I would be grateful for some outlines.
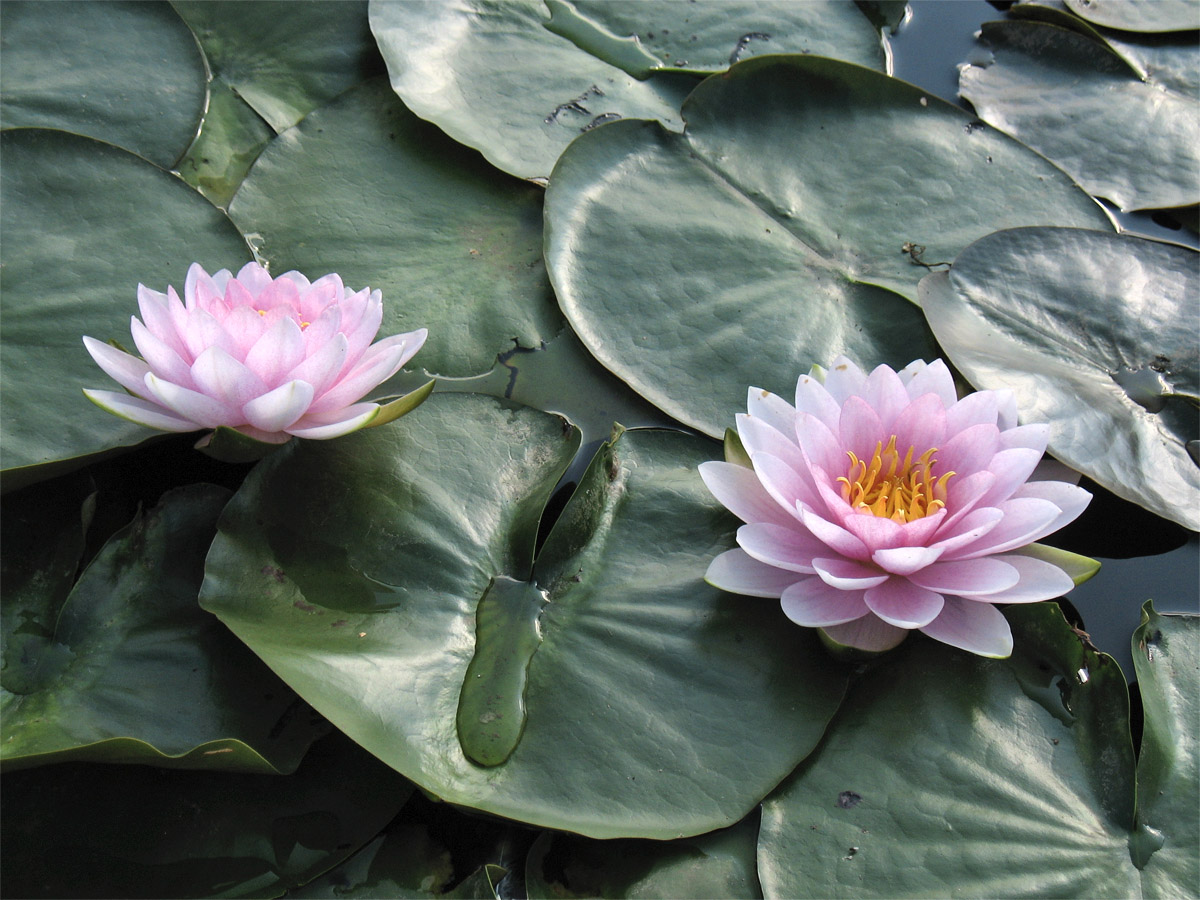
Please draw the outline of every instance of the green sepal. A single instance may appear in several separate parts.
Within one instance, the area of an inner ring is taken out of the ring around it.
[[[272,443],[257,440],[227,426],[218,426],[215,430],[202,437],[195,445],[195,449],[219,461],[236,464],[255,462],[264,458],[282,447],[287,443]]]
[[[726,462],[753,469],[753,464],[737,432],[731,428],[726,428],[723,441],[724,457]]]
[[[381,406],[376,416],[367,423],[363,428],[373,428],[393,421],[407,414],[417,408],[427,399],[434,389],[436,381],[431,380],[423,386],[395,400]]]
[[[1101,564],[1098,560],[1079,554],[1042,544],[1034,543],[1025,547],[1009,552],[1047,562],[1064,570],[1072,579],[1077,587],[1087,581],[1099,571]]]

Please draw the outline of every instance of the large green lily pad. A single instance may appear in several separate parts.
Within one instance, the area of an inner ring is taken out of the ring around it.
[[[182,176],[218,204],[226,206],[253,161],[272,136],[296,124],[305,115],[384,68],[368,26],[366,0],[312,0],[300,4],[284,0],[258,0],[252,3],[213,2],[209,0],[175,0],[174,6],[202,45],[211,71],[210,98],[200,136],[179,167]]]
[[[988,661],[924,640],[910,640],[858,682],[818,752],[764,806],[758,868],[766,896],[876,897],[989,896],[1181,897],[1195,892],[1196,778],[1194,733],[1166,786],[1178,795],[1155,821],[1156,832],[1135,821],[1135,792],[1147,804],[1146,792],[1137,790],[1125,678],[1111,657],[1087,650],[1053,604],[1007,608],[1017,646],[1011,660]],[[1160,676],[1170,683],[1167,692],[1188,698],[1167,712],[1149,703],[1142,752],[1169,758],[1172,749],[1160,739],[1195,726],[1195,618],[1171,633],[1174,660]]]
[[[614,3],[603,0],[433,0],[429,2],[371,3],[370,24],[388,66],[394,90],[417,115],[433,122],[458,141],[479,149],[492,164],[516,176],[545,180],[563,149],[584,130],[617,118],[654,118],[675,131],[680,129],[679,106],[696,81],[688,74],[721,71],[738,59],[766,53],[808,53],[841,58],[882,70],[886,64],[883,38],[854,4],[825,0],[801,3],[731,0],[717,4],[647,0],[637,3]]]
[[[6,0],[0,9],[0,51],[4,60],[4,83],[0,101],[0,124],[3,128],[40,127],[67,130],[115,144],[167,168],[174,164],[195,137],[206,102],[205,62],[188,29],[166,2],[80,3],[65,7],[49,3]]]
[[[335,733],[315,744],[293,776],[172,771],[148,766],[110,766],[70,763],[4,775],[3,828],[6,839],[1,869],[7,895],[34,898],[91,897],[160,898],[229,897],[277,897],[333,867],[370,840],[404,806],[413,786],[342,735]]]
[[[239,268],[250,256],[244,240],[228,219],[183,182],[133,154],[87,138],[49,129],[14,129],[2,134],[4,165],[0,177],[0,225],[4,233],[0,274],[0,373],[5,393],[0,427],[5,490],[46,477],[53,469],[42,464],[67,460],[82,464],[82,457],[142,442],[155,433],[97,409],[82,393],[83,388],[112,387],[112,382],[90,358],[81,340],[83,335],[131,346],[129,319],[137,312],[136,291],[139,282],[161,292],[169,283],[181,288],[189,264],[196,260],[210,270]]]
[[[542,264],[542,191],[498,174],[474,153],[457,145],[405,109],[381,78],[353,90],[276,139],[258,160],[230,205],[230,214],[276,272],[294,268],[314,277],[335,270],[347,284],[381,289],[385,301],[381,336],[427,326],[430,335],[414,364],[440,375],[474,375],[491,370],[497,355],[515,346],[536,347],[556,334],[562,325]]]
[[[1125,210],[1192,205],[1200,201],[1200,186],[1195,175],[1200,164],[1200,114],[1193,91],[1180,90],[1149,80],[1107,46],[1086,36],[1051,25],[1027,21],[984,24],[981,37],[992,53],[988,64],[965,65],[960,70],[960,94],[969,100],[985,121],[1023,141],[1062,167],[1092,194],[1109,199]]]
[[[6,566],[6,617],[18,614],[19,628],[6,621],[0,709],[5,724],[0,756],[6,770],[68,760],[145,763],[159,766],[259,772],[293,771],[310,743],[327,729],[303,702],[196,602],[207,548],[229,491],[212,486],[199,485],[170,492],[159,505],[110,539],[67,595],[69,584],[60,576],[83,547],[78,504],[71,524],[68,504],[40,503],[47,512],[9,510],[16,527],[25,526],[57,550],[27,567],[12,559]]]
[[[1128,236],[1074,229],[1034,228],[995,232],[962,251],[950,272],[930,276],[922,285],[922,303],[932,329],[951,360],[978,389],[1012,388],[1025,421],[1050,423],[1050,452],[1118,495],[1195,530],[1200,529],[1200,472],[1191,443],[1200,438],[1200,354],[1196,342],[1200,288],[1196,251]]]
[[[680,136],[647,122],[619,122],[582,137],[562,156],[547,192],[547,263],[561,306],[583,342],[605,366],[666,412],[714,437],[721,434],[744,404],[748,385],[791,395],[798,374],[843,352],[868,368],[883,362],[897,367],[938,354],[915,306],[916,284],[929,266],[952,260],[964,246],[1004,223],[1070,223],[1104,227],[1107,220],[1093,200],[1032,151],[915,87],[850,63],[806,57],[752,59],[704,82],[683,107],[688,129]]]
[[[1197,17],[1197,9],[1193,0],[1064,0],[1066,6],[1073,12],[1088,21],[1098,25],[1128,31],[1153,33],[1177,31],[1193,31],[1200,27]]]
[[[311,704],[374,754],[444,800],[532,823],[600,837],[674,837],[704,832],[737,822],[811,750],[838,703],[847,675],[825,657],[810,631],[789,627],[776,605],[720,593],[702,581],[709,560],[731,544],[735,522],[705,490],[694,467],[719,449],[705,440],[671,432],[630,432],[598,455],[533,563],[535,529],[551,491],[578,446],[578,433],[560,418],[476,395],[435,394],[417,413],[394,424],[332,442],[289,447],[258,465],[226,510],[208,560],[201,604],[216,614]]]

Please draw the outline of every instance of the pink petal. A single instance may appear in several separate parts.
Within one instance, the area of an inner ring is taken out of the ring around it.
[[[1026,483],[1015,493],[1013,499],[1038,498],[1055,504],[1060,510],[1060,514],[1051,524],[1046,534],[1053,533],[1076,519],[1089,505],[1092,495],[1086,490],[1074,484],[1057,481],[1038,481]]]
[[[1049,435],[1049,426],[1045,424],[1032,424],[1015,427],[1001,431],[999,444],[1002,449],[1021,447],[1037,451],[1039,456],[1044,453],[1048,443]]]
[[[199,355],[191,368],[192,379],[197,391],[215,399],[230,409],[238,409],[268,391],[266,383],[244,365],[219,347],[211,347]],[[242,424],[240,419],[236,424]]]
[[[1074,588],[1074,583],[1070,576],[1057,566],[1035,558],[1014,554],[1010,554],[991,558],[1015,568],[1019,574],[1019,581],[1015,586],[988,596],[980,598],[988,603],[1026,603],[1052,599],[1064,595]],[[975,599],[968,596],[968,600]]]
[[[738,434],[746,451],[752,458],[758,453],[766,453],[781,460],[796,471],[802,471],[808,467],[798,445],[791,436],[795,431],[781,432],[764,419],[746,414],[737,414],[735,418]]]
[[[796,440],[810,465],[818,466],[828,471],[843,470],[849,465],[846,449],[837,435],[819,419],[807,413],[798,413],[796,423]]]
[[[900,539],[892,546],[924,546],[930,544],[934,535],[940,528],[944,520],[948,517],[948,512],[944,507],[930,514],[902,524]]]
[[[1025,482],[1036,467],[1041,456],[1041,452],[1031,449],[1018,447],[998,451],[987,468],[996,476],[995,482],[979,501],[981,505],[994,506],[1007,499]]]
[[[804,478],[791,465],[768,453],[760,452],[753,457],[755,471],[764,489],[774,498],[781,508],[790,511],[796,510],[797,500],[805,500],[810,497],[810,490]]]
[[[869,613],[859,619],[839,625],[828,626],[823,629],[827,635],[837,643],[867,651],[878,652],[889,650],[901,643],[908,634],[908,630],[890,625],[873,614]]]
[[[867,615],[869,611],[863,599],[863,591],[846,591],[830,587],[818,578],[810,577],[797,582],[786,588],[781,595],[781,607],[789,619],[799,625],[807,627],[824,627],[849,622]]]
[[[85,335],[83,341],[90,355],[106,374],[128,390],[139,396],[145,397],[146,392],[144,377],[150,368],[144,361],[107,344]]]
[[[870,460],[877,446],[881,441],[885,446],[891,434],[885,434],[885,430],[880,418],[865,400],[857,396],[852,396],[843,404],[839,424],[839,448],[842,452],[853,451],[860,460]],[[832,472],[836,467],[814,457],[809,453],[814,463]]]
[[[336,416],[306,416],[294,425],[287,428],[288,433],[300,438],[316,440],[327,440],[347,434],[365,427],[378,415],[380,404],[369,403],[357,403],[338,411]]]
[[[161,377],[190,388],[194,387],[189,364],[177,354],[170,344],[161,340],[134,317],[131,321],[131,333],[136,347],[151,370]]]
[[[946,595],[962,596],[971,598],[981,597],[991,601],[991,596],[1011,588],[1018,583],[1020,575],[1016,567],[1008,562],[991,557],[957,561],[939,561],[909,576],[909,580],[918,586]]]
[[[849,559],[866,560],[870,558],[870,551],[862,541],[846,530],[816,514],[809,506],[799,507],[798,514],[803,524],[813,535],[840,555]]]
[[[247,402],[241,407],[247,423],[266,432],[272,433],[286,430],[298,420],[311,405],[313,397],[313,387],[304,381],[292,381]]]
[[[749,416],[764,423],[784,435],[795,434],[796,410],[782,398],[768,391],[753,387],[748,388],[747,409]]]
[[[754,470],[739,465],[718,461],[702,462],[698,468],[701,478],[715,498],[731,512],[744,522],[767,522],[781,525],[795,522],[795,516],[781,507],[762,486]]]
[[[252,294],[256,296],[264,290],[271,283],[272,278],[266,268],[256,262],[252,261],[245,264],[237,273],[236,280]],[[221,285],[223,293],[225,284]]]
[[[995,483],[995,475],[989,471],[971,473],[963,477],[952,477],[947,484],[947,496],[946,507],[950,514],[939,530],[939,535],[947,535],[955,533],[959,522],[977,507],[981,499]]]
[[[951,406],[946,411],[947,436],[952,437],[973,426],[982,425],[997,426],[998,406],[996,394],[990,391],[979,391],[968,395]]]
[[[953,379],[948,367],[943,360],[938,359],[927,365],[919,360],[911,364],[900,373],[901,379],[906,382],[906,388],[911,399],[916,399],[930,392],[939,398],[944,409],[948,408],[958,401]]]
[[[872,555],[872,561],[888,572],[896,575],[907,576],[937,561],[943,552],[942,546],[908,546],[876,550]]]
[[[181,355],[185,352],[183,342],[177,329],[177,320],[171,313],[171,299],[167,296],[150,290],[139,284],[137,293],[139,308],[145,328],[160,341],[168,347],[177,355]]]
[[[186,309],[190,312],[198,307],[198,291],[203,289],[208,296],[224,294],[223,287],[219,288],[214,282],[214,278],[209,276],[198,263],[193,263],[189,267],[185,281],[184,301]],[[228,270],[221,270],[218,275],[223,274],[227,282],[229,276]]]
[[[220,347],[230,353],[237,353],[235,343],[226,333],[219,322],[208,313],[202,310],[194,310],[189,314],[182,336],[185,349],[193,361],[209,347]]]
[[[943,609],[944,599],[941,594],[920,587],[901,577],[892,577],[882,584],[865,591],[865,602],[872,612],[889,624],[908,629],[922,627],[934,620]]]
[[[1005,501],[996,507],[1003,515],[1002,520],[985,535],[975,542],[967,544],[947,554],[948,559],[969,559],[995,554],[1025,546],[1050,533],[1053,525],[1060,515],[1060,509],[1051,502],[1031,497]]]
[[[360,357],[369,352],[368,347],[377,334],[382,321],[382,301],[373,294],[371,299],[358,322],[350,327],[343,317],[342,331],[346,334],[349,346],[346,367],[352,367]]]
[[[269,328],[249,349],[245,358],[246,366],[271,388],[284,381],[284,376],[304,360],[305,343],[299,326],[292,318],[282,318]]]
[[[720,554],[711,562],[705,575],[705,581],[720,590],[757,597],[779,598],[784,590],[797,580],[797,574],[769,566],[750,557],[742,549],[733,549]]]
[[[1003,614],[989,603],[978,603],[947,596],[941,614],[935,619],[920,629],[923,633],[936,640],[981,656],[993,658],[1005,658],[1012,654],[1013,644],[1011,630]]]
[[[842,520],[841,524],[873,552],[880,549],[897,547],[903,544],[905,534],[904,525],[886,518],[869,513],[853,513]]]
[[[222,425],[234,426],[240,424],[240,410],[234,410],[208,396],[158,378],[152,372],[145,375],[145,383],[151,396],[182,418],[203,427],[212,428]]]
[[[315,396],[320,397],[335,381],[341,369],[348,349],[345,336],[341,334],[334,334],[331,339],[283,376],[285,380],[303,380],[313,385]]]
[[[841,558],[814,558],[812,562],[817,575],[832,588],[843,591],[863,590],[875,587],[889,580],[887,573],[882,573],[876,568],[858,561]]]
[[[749,556],[774,567],[805,574],[814,574],[813,555],[828,554],[829,548],[807,532],[802,530],[793,521],[792,528],[765,522],[755,522],[741,526],[737,533],[738,544]]]
[[[332,412],[359,400],[368,392],[396,373],[411,354],[408,349],[405,335],[398,335],[379,342],[371,347],[356,367],[347,374],[342,375],[332,386],[313,403],[312,413]]]
[[[317,352],[337,335],[341,329],[342,317],[342,309],[337,306],[330,306],[315,319],[311,320],[309,326],[303,329],[303,333],[306,349],[306,356],[310,356]],[[345,336],[341,335],[341,339],[349,343]]]
[[[797,412],[806,413],[813,416],[824,424],[831,431],[837,428],[840,416],[840,406],[821,383],[810,375],[805,374],[799,377],[795,395],[796,403],[795,408]]]
[[[908,404],[902,410],[890,430],[897,436],[896,445],[902,455],[910,446],[914,448],[914,458],[918,458],[929,448],[940,448],[946,440],[946,429],[945,412],[938,397],[932,394],[925,394]],[[940,459],[940,455],[935,455],[935,459]]]
[[[96,390],[84,390],[83,393],[100,408],[137,424],[160,430],[175,432],[195,431],[200,427],[196,423],[178,416],[158,404],[122,393]]]
[[[998,509],[991,507],[984,507],[970,511],[954,523],[938,531],[935,541],[927,546],[939,548],[944,558],[952,558],[954,550],[972,543],[996,527],[1003,518],[1003,513]]]
[[[959,432],[948,439],[938,455],[939,461],[939,472],[954,471],[960,479],[972,474],[986,469],[999,448],[999,430],[995,425],[980,424],[971,426]]]
[[[866,376],[858,366],[845,356],[838,356],[831,363],[826,373],[824,383],[825,388],[837,403],[842,406],[851,395],[860,394],[866,383]]]
[[[869,406],[874,410],[882,424],[884,431],[890,432],[894,430],[896,421],[910,400],[904,385],[897,373],[886,365],[879,365],[871,372],[866,381],[863,396]]]
[[[997,389],[994,393],[996,394],[998,403],[998,417],[997,424],[1002,431],[1012,430],[1018,426],[1018,412],[1014,393],[1009,389]]]

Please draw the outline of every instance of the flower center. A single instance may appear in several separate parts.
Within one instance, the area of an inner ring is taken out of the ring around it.
[[[298,316],[299,328],[300,326],[301,330],[305,330],[311,323],[307,321],[300,320]],[[256,310],[261,317],[266,317],[267,311],[263,309]]]
[[[857,511],[903,523],[930,515],[945,506],[947,481],[956,473],[948,471],[939,477],[935,473],[937,448],[930,448],[913,461],[915,447],[910,446],[902,458],[896,447],[896,436],[892,434],[886,446],[877,441],[875,452],[869,461],[859,460],[852,451],[846,451],[851,461],[846,475],[837,479],[842,485],[842,497]]]

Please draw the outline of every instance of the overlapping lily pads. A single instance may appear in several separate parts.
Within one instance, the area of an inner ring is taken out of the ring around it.
[[[811,633],[788,627],[776,605],[722,594],[701,581],[709,559],[730,544],[735,521],[706,493],[694,467],[720,449],[713,443],[671,432],[630,432],[598,454],[531,568],[537,523],[555,482],[578,446],[578,434],[560,418],[474,395],[436,394],[416,413],[392,425],[324,444],[285,449],[259,465],[227,509],[207,563],[202,601],[308,701],[366,748],[434,794],[454,802],[528,822],[597,836],[678,837],[735,823],[812,749],[838,703],[847,675],[826,658]]]
[[[950,272],[930,276],[922,285],[921,300],[932,329],[953,363],[980,389],[1010,388],[1016,392],[1018,407],[1027,420],[1050,423],[1050,452],[1122,497],[1195,530],[1200,529],[1200,470],[1195,442],[1200,438],[1200,355],[1196,342],[1200,285],[1195,251],[1132,237],[1077,229],[1033,228],[996,232],[961,252]]]
[[[683,107],[689,128],[680,136],[647,122],[618,122],[580,138],[562,157],[547,192],[547,264],[562,308],[585,344],[603,364],[663,410],[713,436],[720,435],[744,402],[749,384],[788,395],[800,373],[839,354],[896,367],[938,353],[915,306],[916,284],[929,267],[949,262],[967,244],[1004,223],[1061,223],[1105,227],[1107,220],[1095,202],[1034,152],[912,86],[848,63],[808,57],[774,57],[747,61],[703,83]]]
[[[1103,43],[1053,25],[1025,21],[984,24],[982,39],[993,54],[989,63],[963,66],[960,72],[960,93],[969,100],[985,121],[1023,141],[1062,167],[1092,194],[1109,199],[1125,210],[1192,205],[1200,201],[1200,185],[1196,174],[1200,164],[1200,108],[1192,91],[1145,76]],[[1200,60],[1192,42],[1191,69]]]
[[[436,374],[462,376],[488,372],[498,354],[515,346],[537,347],[562,328],[541,258],[541,190],[499,175],[472,152],[457,145],[405,109],[381,78],[358,87],[277,138],[258,160],[230,205],[230,214],[277,273],[294,268],[314,277],[335,270],[349,286],[382,289],[384,304],[383,335],[427,327],[430,336],[413,364]]]
[[[79,501],[59,505],[33,495],[23,513],[11,507],[6,514],[6,540],[27,541],[22,533],[39,535],[54,551],[5,565],[5,637],[0,702],[6,737],[0,745],[0,759],[7,769],[71,760],[145,763],[167,767],[266,772],[293,771],[310,743],[329,727],[197,603],[204,557],[229,491],[200,484],[168,493],[160,506],[136,520],[108,542],[72,589],[63,572],[72,577],[82,549],[82,522]]]
[[[1151,828],[1135,819],[1135,793],[1144,805],[1156,802],[1137,788],[1125,679],[1112,658],[1085,648],[1052,604],[1007,609],[1017,646],[1011,660],[989,661],[913,639],[857,683],[823,745],[801,771],[764,804],[758,868],[767,895],[845,897],[1011,896],[1174,897],[1189,895],[1199,874],[1194,855],[1197,786],[1192,735],[1165,785],[1180,798]],[[1160,740],[1195,726],[1196,619],[1192,617],[1161,628],[1170,638],[1171,663],[1159,660],[1167,691],[1192,698],[1169,708],[1149,703],[1142,752],[1168,758],[1172,750]]]
[[[129,320],[137,312],[136,289],[139,282],[157,290],[181,284],[190,262],[197,261],[209,269],[237,268],[251,257],[242,236],[225,216],[180,180],[134,155],[107,144],[59,131],[40,129],[12,129],[2,134],[4,161],[0,182],[0,222],[4,235],[0,280],[1,332],[4,349],[0,364],[5,393],[1,428],[5,490],[49,476],[55,469],[42,464],[64,461],[82,465],[81,457],[142,442],[154,433],[96,409],[83,395],[81,389],[111,384],[82,346],[81,335],[130,344]]]
[[[882,37],[855,5],[841,2],[724,2],[718,5],[646,0],[635,4],[585,0],[432,0],[428,2],[372,2],[370,14],[372,28],[389,69],[394,89],[411,109],[462,143],[477,148],[497,167],[516,176],[545,180],[561,152],[582,131],[617,118],[654,118],[673,130],[680,129],[679,105],[695,83],[691,73],[721,71],[738,59],[766,53],[810,53],[841,58],[882,70],[886,62]]]
[[[206,102],[204,60],[186,26],[166,3],[133,2],[83,3],[65,7],[41,2],[5,2],[0,13],[1,50],[4,60],[4,81],[0,99],[0,123],[4,128],[41,127],[67,130],[121,146],[164,167],[172,166],[195,137]]]
[[[204,50],[211,73],[210,98],[199,139],[179,168],[185,178],[217,203],[226,205],[252,162],[273,135],[294,125],[305,115],[371,75],[382,73],[383,68],[368,27],[366,2],[319,0],[299,4],[282,0],[259,0],[253,3],[214,3],[203,0],[178,0],[172,4],[193,31]]]
[[[1199,25],[1195,3],[1190,0],[1064,0],[1066,6],[1077,15],[1097,25],[1129,31],[1152,33],[1179,31],[1195,31]]]
[[[366,843],[402,808],[413,786],[340,734],[333,734],[314,745],[294,776],[172,771],[149,766],[121,766],[69,763],[5,775],[3,879],[8,896],[49,898],[76,896],[143,898],[238,897],[277,897],[333,867]]]

